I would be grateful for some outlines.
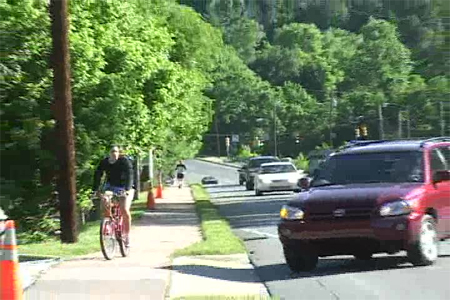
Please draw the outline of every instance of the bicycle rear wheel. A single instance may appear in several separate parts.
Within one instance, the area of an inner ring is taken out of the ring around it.
[[[113,259],[115,254],[116,248],[116,239],[114,230],[114,226],[113,222],[111,218],[105,218],[101,220],[100,231],[100,243],[102,252],[105,258],[105,259],[109,260]]]

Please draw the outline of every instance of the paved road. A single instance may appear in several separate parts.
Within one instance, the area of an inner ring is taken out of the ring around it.
[[[201,180],[202,176],[211,175],[219,178],[219,185],[208,189],[213,201],[219,206],[220,212],[228,218],[235,231],[245,242],[258,274],[265,283],[271,294],[286,300],[291,299],[405,299],[412,300],[433,299],[450,299],[450,242],[441,243],[440,258],[435,265],[427,267],[414,267],[405,260],[404,252],[397,255],[378,255],[369,263],[357,262],[350,256],[342,256],[321,259],[317,269],[310,273],[292,274],[285,264],[280,243],[277,238],[276,225],[278,221],[278,210],[293,194],[289,193],[272,194],[256,198],[252,192],[245,191],[239,184],[236,169],[195,161],[187,161],[189,171],[187,179],[192,182]]]

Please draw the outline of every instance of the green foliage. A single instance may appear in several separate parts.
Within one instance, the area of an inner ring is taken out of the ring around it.
[[[331,146],[326,143],[327,142],[323,142],[322,144],[315,147],[315,150],[326,150],[331,149]]]
[[[310,1],[279,0],[268,5],[270,1],[213,0],[129,1],[70,1],[70,40],[72,87],[76,143],[78,201],[83,210],[90,207],[86,199],[94,168],[112,143],[124,145],[130,155],[145,154],[150,146],[154,147],[158,167],[169,173],[176,160],[192,157],[202,149],[204,132],[239,134],[241,144],[249,144],[257,137],[270,137],[262,152],[272,152],[275,127],[281,154],[293,157],[313,149],[325,140],[334,146],[353,138],[356,117],[363,116],[368,126],[370,138],[378,138],[378,107],[385,102],[383,110],[386,135],[391,137],[397,130],[399,109],[405,122],[407,109],[413,136],[430,136],[449,133],[450,127],[442,122],[450,117],[450,108],[448,104],[450,59],[448,50],[450,29],[446,21],[450,12],[444,0],[422,1]],[[1,200],[9,215],[21,221],[21,230],[38,226],[50,232],[52,225],[35,223],[56,213],[57,202],[52,197],[58,172],[54,154],[56,148],[55,123],[52,113],[52,74],[49,63],[51,48],[50,20],[45,0],[4,1],[0,2],[3,58],[0,63],[0,93]],[[218,144],[211,139],[207,148],[212,149]]]
[[[371,138],[379,138],[377,107],[380,103],[395,104],[384,109],[385,132],[389,135],[397,131],[396,110],[411,108],[410,120],[414,136],[431,136],[440,134],[439,99],[448,98],[446,92],[428,86],[434,77],[445,77],[448,81],[450,57],[448,50],[450,29],[446,21],[450,15],[449,7],[444,0],[422,1],[388,1],[382,0],[360,1],[318,1],[314,0],[298,1],[285,0],[275,1],[217,1],[213,0],[199,1],[185,0],[181,2],[192,6],[213,24],[223,29],[226,42],[233,46],[247,65],[261,78],[270,83],[271,94],[282,104],[277,117],[280,133],[280,147],[283,154],[296,156],[298,152],[311,150],[324,139],[329,140],[330,132],[337,135],[332,139],[335,146],[354,137],[354,123],[357,117],[364,116],[368,125]],[[252,84],[238,79],[237,89],[223,91],[220,95],[216,95],[219,112],[226,116],[218,119],[219,127],[224,131],[253,136],[262,130],[269,136],[273,136],[268,119],[273,119],[267,113],[274,101],[259,101],[263,107],[253,110],[242,110],[253,101],[253,97],[241,97],[239,82],[252,89]],[[308,101],[309,106],[299,104],[306,99],[303,93],[283,99],[283,94],[292,94],[292,83],[299,86],[315,101]],[[249,19],[263,27],[261,34],[244,26]],[[449,117],[450,108],[443,99],[444,120]],[[297,146],[292,140],[297,132],[303,138]],[[253,53],[253,47],[256,51],[256,59],[241,53]],[[256,46],[255,37],[263,36]],[[219,84],[226,86],[229,82],[225,76],[226,81]],[[253,122],[259,118],[265,118],[263,122]],[[223,104],[224,98],[233,105]],[[221,71],[228,75],[229,68]],[[236,119],[235,126],[228,125]],[[444,134],[449,132],[446,126]]]
[[[302,170],[306,172],[308,172],[309,168],[309,161],[307,157],[302,153],[300,153],[297,158],[294,159],[294,163],[297,168],[298,169]]]
[[[234,235],[227,220],[221,216],[213,203],[211,203],[209,193],[200,185],[196,184],[191,186],[193,195],[195,202],[197,213],[200,219],[203,239],[202,241],[195,243],[185,248],[177,250],[172,255],[176,257],[181,256],[204,255],[213,255],[218,254],[223,255],[241,253],[245,253],[246,251],[243,241]]]
[[[246,145],[242,145],[240,148],[238,153],[237,156],[239,159],[244,160],[252,157],[257,156],[257,154],[252,152],[250,146]]]
[[[94,169],[111,144],[122,144],[130,155],[146,153],[150,146],[155,147],[160,166],[172,165],[176,159],[193,157],[201,147],[202,135],[208,128],[211,116],[208,106],[209,101],[204,92],[210,85],[223,48],[221,33],[206,22],[191,9],[163,1],[146,2],[132,0],[128,1],[70,1],[70,42],[73,104],[76,142],[78,205],[81,210],[88,210],[91,204],[88,198]],[[3,74],[0,82],[2,90],[1,99],[2,201],[11,217],[21,221],[21,231],[39,227],[42,234],[51,233],[52,227],[35,221],[49,218],[57,209],[57,202],[51,200],[58,170],[54,155],[55,148],[54,121],[51,110],[52,94],[52,74],[48,61],[51,48],[50,21],[47,8],[42,2],[27,0],[22,2],[0,1],[0,10],[3,17],[0,26],[5,41],[2,45],[3,58],[0,65]]]
[[[91,188],[87,188],[83,187],[79,189],[78,188],[77,199],[77,205],[81,211],[88,211],[92,208],[93,204],[91,198],[92,190]]]

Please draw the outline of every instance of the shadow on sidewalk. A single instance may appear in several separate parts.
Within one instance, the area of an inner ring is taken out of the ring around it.
[[[145,211],[143,216],[134,226],[138,227],[145,226],[157,225],[172,226],[199,226],[200,222],[198,218],[196,213],[194,204],[190,203],[179,203],[176,202],[172,203],[156,203],[156,209],[150,211],[146,210],[146,204],[144,203],[136,205],[133,209],[141,210]]]
[[[257,278],[256,273],[254,269],[239,269],[219,267],[210,266],[202,265],[176,265],[172,266],[172,270],[183,274],[192,275],[211,278],[215,279],[231,281],[240,282],[250,282],[248,283],[257,282],[261,282]]]

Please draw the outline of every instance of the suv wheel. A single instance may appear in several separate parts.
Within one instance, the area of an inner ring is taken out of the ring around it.
[[[258,196],[262,196],[263,194],[260,190],[256,189],[255,190],[255,195]]]
[[[408,258],[414,265],[419,266],[430,265],[434,263],[437,259],[438,255],[438,241],[436,229],[436,223],[433,217],[429,215],[425,215],[422,219],[421,224],[419,235],[416,242],[410,246],[407,252]]]
[[[290,269],[294,272],[306,271],[310,271],[314,269],[318,262],[318,255],[312,251],[304,249],[298,246],[283,246],[283,249],[286,262]]]

